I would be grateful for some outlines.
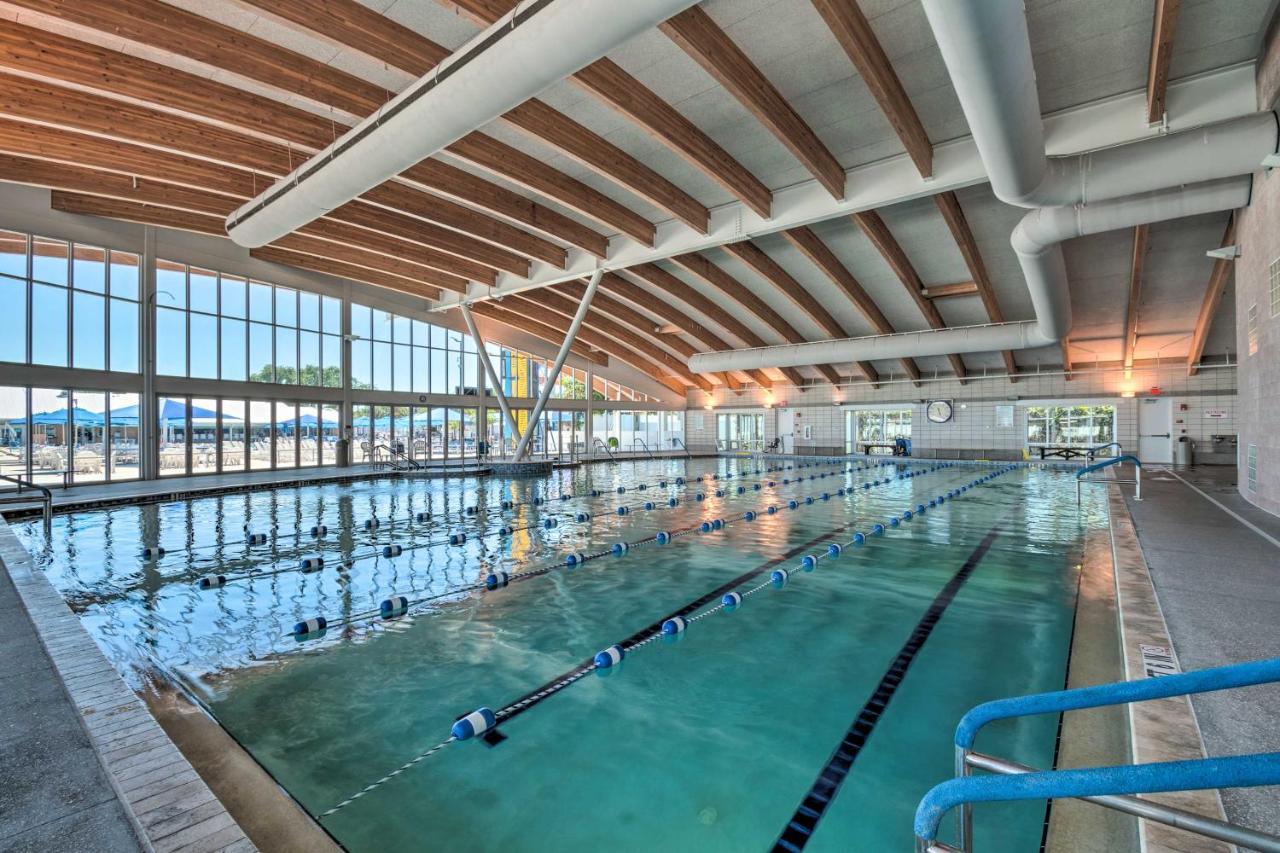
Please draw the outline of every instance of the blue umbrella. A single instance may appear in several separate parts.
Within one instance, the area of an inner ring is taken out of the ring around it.
[[[184,403],[165,398],[159,412],[159,421],[171,425],[179,425],[184,422],[188,408]],[[113,425],[137,425],[139,405],[133,405],[112,410],[110,415]],[[192,418],[216,418],[217,411],[193,405],[189,407]],[[237,421],[241,419],[224,412],[223,421]],[[100,421],[103,415],[97,415]]]
[[[32,425],[66,425],[68,418],[67,408],[57,410],[53,410],[33,414],[31,419]],[[101,426],[104,422],[102,415],[90,412],[80,407],[76,407],[71,410],[72,421],[78,426]]]

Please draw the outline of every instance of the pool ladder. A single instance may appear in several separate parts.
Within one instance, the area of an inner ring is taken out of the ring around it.
[[[954,735],[957,777],[932,788],[919,803],[914,822],[917,853],[970,853],[973,849],[972,806],[978,802],[1073,798],[1220,841],[1270,853],[1280,853],[1280,837],[1133,796],[1139,794],[1280,784],[1280,752],[1121,766],[1044,771],[974,751],[978,731],[988,723],[1032,715],[1095,708],[1280,682],[1280,657],[1178,674],[997,700],[976,706],[962,717]],[[938,841],[941,819],[953,808],[957,809],[957,846]],[[975,767],[998,776],[973,776]]]
[[[35,500],[40,500],[42,507],[42,515],[43,527],[46,539],[51,538],[52,514],[52,492],[47,488],[28,480],[13,476],[0,474],[0,479],[15,484],[18,488],[12,493],[0,493],[0,504],[28,504]],[[24,489],[31,492],[38,492],[41,497],[23,496]]]

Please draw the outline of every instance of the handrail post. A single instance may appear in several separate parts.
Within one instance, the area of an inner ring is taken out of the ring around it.
[[[972,847],[972,803],[967,802],[962,804],[957,811],[957,848],[962,853],[971,853]],[[956,777],[966,777],[972,774],[968,759],[969,751],[966,747],[956,746]]]

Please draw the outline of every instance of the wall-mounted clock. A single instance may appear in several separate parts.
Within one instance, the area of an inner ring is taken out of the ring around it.
[[[953,407],[949,400],[936,400],[927,403],[926,413],[927,417],[930,422],[939,424],[949,422],[953,415]]]

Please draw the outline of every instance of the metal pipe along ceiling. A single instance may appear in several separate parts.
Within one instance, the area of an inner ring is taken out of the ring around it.
[[[233,212],[225,223],[230,238],[241,246],[256,248],[286,235],[428,157],[608,53],[607,52],[694,4],[696,0],[534,0],[522,3],[380,109],[274,185]]]
[[[1071,329],[1070,290],[1061,243],[1068,238],[1248,205],[1251,178],[1265,156],[1280,150],[1280,119],[1270,111],[1098,151],[1064,157],[1047,157],[1028,30],[1022,0],[923,0],[923,5],[996,196],[1007,203],[1034,208],[1021,222],[1011,238],[1036,311],[1034,321],[699,354],[689,358],[690,371],[705,372],[1026,349],[1057,344]]]

